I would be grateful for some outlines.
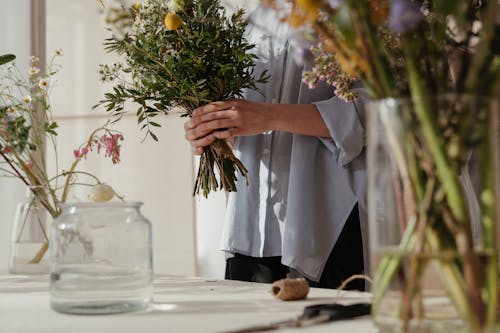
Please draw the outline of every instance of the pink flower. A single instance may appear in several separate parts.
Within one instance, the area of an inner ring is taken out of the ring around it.
[[[75,158],[79,158],[80,156],[80,151],[78,150],[74,150],[73,154],[74,153]]]
[[[87,155],[87,154],[89,150],[87,147],[84,147],[81,151],[82,155]]]
[[[115,164],[120,162],[120,152],[121,146],[119,143],[119,141],[123,140],[123,136],[120,134],[113,134],[109,136],[105,134],[99,139],[98,149],[98,153],[102,147],[106,150],[105,157],[111,157],[113,163]]]

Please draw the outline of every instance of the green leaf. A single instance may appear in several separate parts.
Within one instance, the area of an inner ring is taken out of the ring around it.
[[[154,141],[158,142],[158,138],[154,133],[150,132],[149,133],[151,137],[152,137]]]
[[[12,54],[7,54],[0,56],[0,65],[3,65],[13,61],[16,59],[16,56]]]

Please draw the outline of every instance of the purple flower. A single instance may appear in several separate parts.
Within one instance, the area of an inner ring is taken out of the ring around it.
[[[419,22],[423,19],[423,15],[418,4],[409,0],[396,0],[392,2],[390,13],[389,24],[392,30],[400,34],[404,33],[408,30],[415,28]]]
[[[342,4],[342,0],[328,0],[328,4],[329,4],[331,8],[336,9],[338,9]]]

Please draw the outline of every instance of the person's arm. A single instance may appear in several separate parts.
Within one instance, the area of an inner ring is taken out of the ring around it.
[[[365,128],[364,124],[365,112],[364,102],[368,97],[365,89],[356,89],[359,98],[351,102],[347,102],[337,97],[314,103],[329,130],[330,138],[320,138],[327,148],[336,154],[338,163],[345,166],[360,155],[364,151],[365,141]]]
[[[185,125],[186,138],[192,146],[196,153],[202,153],[204,147],[212,143],[216,138],[227,139],[237,136],[255,135],[272,130],[284,131],[298,134],[329,138],[331,137],[329,130],[316,106],[312,104],[278,104],[260,103],[243,100],[232,100],[220,102],[211,103],[193,111],[192,118]]]

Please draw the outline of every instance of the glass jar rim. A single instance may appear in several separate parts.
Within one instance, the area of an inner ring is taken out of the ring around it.
[[[139,201],[128,201],[124,202],[115,201],[111,202],[69,202],[61,204],[62,210],[73,208],[73,207],[78,208],[117,208],[121,207],[126,208],[137,208],[141,207],[144,203]]]

